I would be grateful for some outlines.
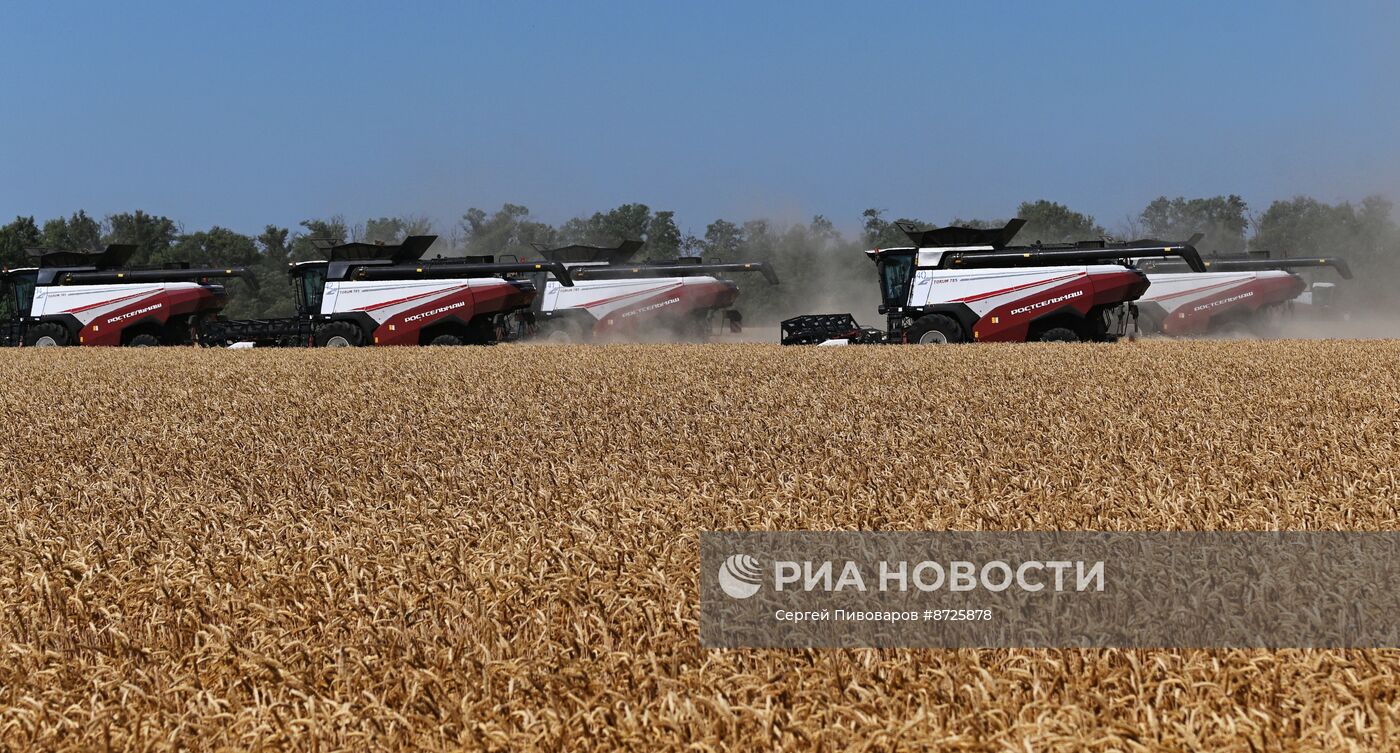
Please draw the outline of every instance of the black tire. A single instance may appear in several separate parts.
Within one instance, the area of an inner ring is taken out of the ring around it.
[[[1081,339],[1078,333],[1071,329],[1066,327],[1053,327],[1041,333],[1036,339],[1041,342],[1080,342]]]
[[[162,345],[161,341],[155,334],[143,333],[134,336],[125,344],[129,347],[152,347]]]
[[[498,335],[495,317],[487,315],[475,317],[469,324],[467,335],[463,342],[471,344],[484,345],[494,344],[498,339]]]
[[[954,319],[948,316],[940,314],[931,314],[920,318],[913,323],[905,333],[905,339],[907,343],[921,345],[962,343],[965,339],[962,326]]]
[[[25,345],[35,347],[65,346],[70,344],[70,336],[68,330],[60,324],[53,322],[41,322],[28,327],[25,336]]]
[[[544,342],[561,344],[582,343],[584,339],[582,326],[576,321],[566,318],[555,318],[543,322],[538,329],[537,339]]]
[[[463,344],[463,340],[458,336],[454,334],[440,334],[431,339],[429,346],[457,346]]]
[[[361,345],[362,333],[360,328],[350,322],[339,321],[326,324],[317,329],[314,338],[315,347],[352,347]]]

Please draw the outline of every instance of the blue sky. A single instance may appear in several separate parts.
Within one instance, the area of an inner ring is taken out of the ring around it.
[[[1400,199],[1400,11],[1394,3],[1186,2],[790,3],[142,2],[123,3],[2,3],[6,29],[0,49],[0,214],[49,217],[82,207],[97,216],[137,208],[178,218],[190,230],[218,224],[246,232],[339,212],[353,222],[385,214],[427,214],[445,231],[468,207],[523,203],[551,223],[632,200],[676,211],[682,227],[699,233],[712,218],[798,220],[820,212],[852,230],[865,206],[932,220],[1008,215],[1021,199],[1056,198],[1112,226],[1156,196],[1240,193],[1256,208],[1302,192],[1335,202],[1381,191]]]

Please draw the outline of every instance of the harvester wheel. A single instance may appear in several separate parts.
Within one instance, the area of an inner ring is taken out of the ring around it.
[[[147,333],[142,333],[131,338],[126,344],[130,347],[149,347],[161,345],[161,341],[157,336]]]
[[[906,332],[906,339],[907,343],[923,345],[959,343],[964,341],[961,325],[955,320],[950,317],[940,314],[930,314],[919,319],[913,323]]]
[[[555,318],[541,324],[539,330],[539,338],[545,342],[565,344],[584,341],[582,327],[569,318]]]
[[[318,329],[315,335],[314,342],[317,347],[350,347],[360,345],[361,333],[359,328],[348,322],[332,322]]]
[[[1054,327],[1043,332],[1037,339],[1043,342],[1079,342],[1082,338],[1073,330],[1066,327]]]
[[[464,344],[462,339],[456,335],[450,334],[440,334],[432,339],[428,344],[432,346],[456,346]]]
[[[69,333],[62,325],[52,322],[43,322],[34,325],[27,330],[26,345],[37,347],[63,346],[69,344]]]

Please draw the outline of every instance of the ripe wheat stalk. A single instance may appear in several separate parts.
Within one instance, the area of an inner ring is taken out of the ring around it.
[[[16,749],[617,749],[1278,750],[1386,749],[1400,743],[1400,651],[885,650],[705,651],[698,646],[698,531],[719,529],[1046,530],[1394,530],[1400,448],[1400,343],[1196,343],[1072,346],[786,349],[771,346],[521,347],[331,351],[14,351],[1,360],[4,480],[0,494],[0,746]]]

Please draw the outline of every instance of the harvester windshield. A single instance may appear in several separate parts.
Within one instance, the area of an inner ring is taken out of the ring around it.
[[[320,313],[322,299],[327,273],[327,263],[321,262],[300,265],[294,268],[293,274],[294,288],[296,293],[298,312],[302,315],[314,315]]]
[[[908,294],[908,286],[915,252],[912,249],[908,251],[882,252],[877,262],[879,270],[883,303],[887,306],[901,306],[905,304]]]
[[[37,276],[37,270],[26,270],[15,272],[6,272],[3,281],[3,290],[0,290],[0,312],[4,318],[25,317],[30,315]]]

